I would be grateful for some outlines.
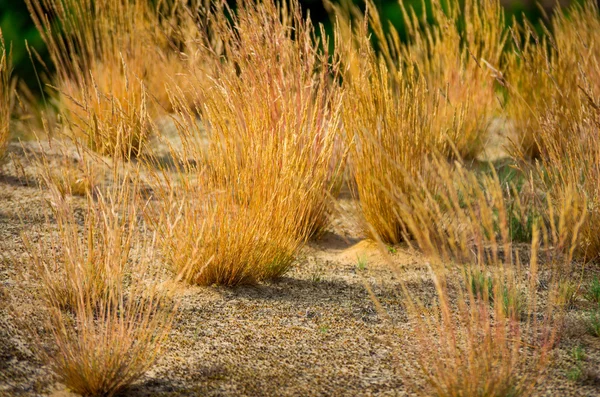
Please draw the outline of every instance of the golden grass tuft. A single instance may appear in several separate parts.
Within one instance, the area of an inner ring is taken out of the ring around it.
[[[588,260],[596,260],[600,255],[600,237],[598,233],[598,222],[600,222],[600,189],[598,182],[600,175],[600,141],[597,134],[600,127],[600,113],[597,106],[600,102],[600,96],[589,97],[589,105],[580,107],[580,111],[585,114],[580,122],[573,120],[565,126],[559,121],[559,116],[549,116],[544,123],[538,140],[543,148],[545,155],[538,163],[535,171],[543,189],[555,204],[556,211],[547,213],[548,218],[566,218],[567,227],[578,229],[581,236],[580,243],[575,252],[577,257]],[[577,220],[580,214],[586,214],[585,220],[581,224]],[[573,203],[566,209],[561,206],[566,202]]]
[[[537,158],[545,156],[545,143],[539,141],[542,135],[551,131],[543,131],[543,124],[550,119],[561,129],[569,129],[571,124],[583,121],[585,115],[580,111],[588,107],[588,96],[594,98],[600,95],[600,79],[598,65],[600,58],[600,52],[595,44],[600,23],[598,7],[594,1],[586,1],[582,4],[575,4],[567,10],[559,7],[554,14],[549,28],[545,28],[545,35],[539,36],[527,21],[523,24],[513,23],[512,34],[513,51],[507,52],[505,69],[506,81],[509,85],[509,99],[506,111],[515,124],[517,135],[513,150],[518,157]]]
[[[128,71],[128,67],[123,59],[120,63],[95,63],[90,70],[90,77],[86,82],[78,83],[68,81],[62,84],[60,90],[63,100],[62,104],[68,114],[67,119],[70,123],[67,127],[75,139],[79,139],[91,149],[103,155],[134,157],[140,154],[150,131],[150,121],[147,107],[148,101],[144,85],[134,74]],[[102,73],[93,73],[99,69]]]
[[[453,0],[435,0],[431,2],[431,20],[425,23],[429,16],[424,6],[422,15],[417,15],[413,9],[407,9],[401,1],[408,40],[408,45],[397,45],[397,33],[392,31],[392,39],[384,47],[384,54],[396,64],[403,62],[408,70],[424,79],[429,94],[425,100],[434,104],[441,100],[446,102],[446,106],[432,106],[440,110],[433,116],[435,128],[442,133],[446,132],[455,149],[462,158],[469,159],[476,158],[483,149],[491,121],[500,113],[499,102],[492,77],[494,68],[499,67],[507,36],[502,5],[496,0],[468,0],[464,2]],[[453,124],[457,114],[462,114],[463,121],[457,129]],[[377,28],[379,42],[385,42],[382,28]]]
[[[177,87],[173,90],[173,102],[178,114],[176,121],[183,147],[175,156],[180,165],[176,172],[179,183],[167,172],[155,179],[167,182],[156,188],[163,206],[157,211],[167,258],[178,273],[184,271],[186,280],[194,283],[235,285],[279,276],[288,270],[299,247],[326,223],[327,202],[338,183],[344,153],[337,136],[342,95],[336,80],[337,66],[329,62],[329,53],[316,51],[319,46],[312,23],[303,20],[298,2],[282,3],[241,1],[230,24],[227,9],[216,9],[214,16],[215,28],[227,54],[217,70],[219,78],[209,87],[199,84],[191,87],[202,96],[202,107],[196,109],[188,107],[185,93]],[[208,147],[200,137],[204,132],[195,117],[199,112],[208,137]]]
[[[402,230],[396,215],[398,210],[385,192],[398,185],[408,189],[412,179],[427,178],[422,172],[422,165],[429,156],[440,153],[450,157],[455,155],[473,157],[480,153],[486,132],[497,106],[493,80],[485,63],[498,64],[506,36],[503,25],[503,14],[499,3],[494,1],[468,1],[463,10],[457,2],[451,1],[446,4],[449,8],[445,13],[441,3],[434,2],[434,16],[438,24],[425,28],[414,13],[404,10],[410,42],[407,46],[400,43],[398,33],[393,30],[387,37],[373,3],[369,3],[367,9],[368,20],[360,17],[354,26],[348,25],[349,13],[358,14],[355,9],[347,10],[337,8],[337,35],[345,68],[344,81],[347,93],[344,104],[344,128],[349,144],[353,147],[351,159],[357,191],[365,218],[384,242],[397,243],[402,239]],[[374,30],[381,48],[379,56],[369,39],[369,27]],[[459,21],[464,21],[465,31],[461,33],[458,27]],[[477,80],[477,85],[468,84]]]
[[[92,149],[103,155],[124,155],[130,157],[139,155],[150,132],[149,120],[169,110],[169,103],[165,83],[184,71],[184,67],[170,41],[169,33],[170,15],[161,1],[155,8],[151,2],[138,0],[134,1],[116,0],[101,1],[57,0],[26,0],[30,13],[48,48],[53,63],[57,70],[54,87],[59,105],[72,135],[85,143]],[[60,28],[55,27],[56,21],[60,22]]]
[[[594,261],[600,254],[600,242],[596,226],[599,219],[600,192],[597,181],[600,176],[600,156],[597,133],[600,123],[600,53],[596,45],[600,23],[600,13],[595,2],[587,1],[583,4],[576,4],[567,10],[559,8],[553,16],[550,29],[544,37],[538,38],[528,25],[513,27],[516,50],[508,57],[507,78],[510,97],[508,109],[517,126],[517,140],[513,148],[513,155],[525,164],[525,168],[532,170],[540,187],[554,203],[555,212],[545,212],[548,219],[559,217],[570,219],[568,229],[580,228],[580,245],[575,252],[578,257]],[[569,211],[574,212],[573,216],[563,213],[562,204],[567,201],[572,202]],[[587,213],[585,221],[579,226],[579,214]],[[532,157],[538,158],[536,164],[528,165],[527,160]]]
[[[352,148],[350,164],[363,214],[366,220],[385,242],[396,243],[402,239],[402,230],[396,220],[394,203],[383,193],[392,186],[407,186],[407,180],[420,176],[421,166],[425,158],[433,152],[447,147],[442,133],[434,128],[432,116],[438,108],[426,100],[426,86],[403,72],[394,73],[389,69],[385,61],[377,56],[368,38],[366,22],[350,31],[351,27],[338,24],[339,45],[343,47],[342,54],[346,63],[344,79],[346,90],[343,112],[343,122],[347,143]],[[411,81],[413,85],[405,84],[405,80]]]
[[[50,193],[50,203],[57,226],[55,246],[61,247],[60,251],[34,249],[26,235],[26,242],[32,253],[39,273],[42,277],[47,301],[53,306],[70,309],[77,307],[77,300],[83,295],[88,302],[98,302],[106,298],[123,278],[127,262],[130,257],[137,225],[137,214],[131,203],[131,191],[125,187],[105,198],[100,195],[97,203],[90,190],[87,195],[84,216],[83,236],[78,225],[78,215],[74,208],[73,199],[64,193],[62,184],[48,178],[45,181]],[[124,213],[120,213],[123,209],[127,209]]]
[[[512,245],[508,210],[503,187],[496,175],[478,176],[462,166],[438,159],[428,164],[427,172],[437,181],[432,189],[421,181],[415,181],[415,188],[408,193],[399,189],[390,192],[390,198],[399,201],[400,212],[398,216],[418,247],[428,258],[437,298],[433,306],[414,297],[407,286],[403,286],[410,319],[414,326],[409,334],[413,345],[406,354],[408,358],[416,356],[416,364],[421,376],[414,386],[428,395],[445,396],[530,396],[542,378],[550,362],[551,351],[558,336],[556,328],[561,324],[560,307],[540,303],[539,294],[556,303],[561,283],[570,274],[573,250],[577,243],[577,230],[565,229],[570,226],[564,219],[546,227],[539,217],[533,225],[531,247],[526,250]],[[548,290],[541,288],[542,284],[549,285]]]
[[[277,200],[269,202],[259,202],[253,198],[249,204],[240,204],[235,196],[230,192],[213,189],[200,189],[196,192],[188,189],[178,197],[166,202],[172,204],[169,212],[160,203],[160,232],[164,255],[176,274],[189,283],[201,285],[210,285],[214,284],[230,286],[254,283],[258,281],[278,276],[286,272],[292,264],[296,253],[308,236],[307,230],[298,230],[297,226],[306,223],[307,212],[298,206],[298,201],[294,204]],[[281,184],[277,190],[269,186],[257,187],[262,195],[267,190],[273,194],[289,198]]]
[[[175,311],[168,289],[161,286],[160,274],[154,266],[154,237],[145,235],[141,230],[136,210],[135,189],[127,180],[120,185],[96,193],[97,201],[89,194],[83,214],[77,211],[70,197],[65,197],[56,186],[50,189],[51,204],[57,229],[53,232],[48,247],[41,242],[35,246],[27,235],[25,241],[33,259],[34,267],[48,312],[45,328],[52,341],[50,348],[40,342],[39,353],[55,374],[71,391],[84,395],[114,396],[120,393],[143,375],[159,356],[162,343],[168,335]],[[83,226],[79,220],[83,216]]]

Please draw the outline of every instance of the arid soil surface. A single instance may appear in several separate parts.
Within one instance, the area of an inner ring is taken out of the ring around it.
[[[410,326],[401,299],[401,282],[405,282],[411,292],[426,300],[433,300],[435,296],[426,261],[406,247],[398,247],[390,256],[392,264],[380,254],[377,245],[364,238],[360,230],[356,202],[348,196],[343,196],[330,231],[303,249],[294,268],[284,277],[275,281],[254,286],[232,288],[179,286],[178,294],[181,304],[172,333],[157,363],[127,394],[134,396],[349,396],[370,395],[393,396],[410,395],[405,374],[416,373],[415,363],[402,358],[407,342],[402,333]],[[29,260],[21,236],[24,232],[34,241],[42,240],[49,233],[46,218],[49,214],[44,189],[35,181],[35,169],[24,153],[37,150],[35,144],[11,144],[8,158],[0,168],[0,287],[0,396],[67,396],[71,394],[55,380],[46,366],[38,360],[22,324],[23,320],[35,328],[43,318],[33,294],[35,281],[27,272]],[[583,321],[587,308],[583,297],[569,313],[552,365],[544,381],[538,386],[536,394],[550,396],[600,396],[600,339],[587,335]],[[574,365],[571,350],[580,345],[586,353],[583,365],[586,372],[582,380],[570,381],[567,374]],[[382,306],[378,308],[370,294],[369,288]],[[359,257],[364,266],[358,266]]]

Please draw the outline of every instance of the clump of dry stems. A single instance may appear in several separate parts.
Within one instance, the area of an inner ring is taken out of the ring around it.
[[[101,154],[135,156],[139,154],[150,132],[149,121],[169,108],[169,103],[165,85],[168,80],[182,74],[185,68],[170,40],[171,18],[175,18],[177,11],[170,11],[161,1],[155,7],[149,1],[108,0],[104,1],[78,0],[28,0],[27,3],[34,21],[46,44],[57,72],[53,84],[70,133]]]
[[[550,118],[557,128],[568,129],[573,124],[584,120],[586,115],[581,111],[589,107],[588,97],[593,98],[600,94],[600,78],[598,74],[598,63],[600,59],[600,51],[595,46],[600,20],[597,4],[593,1],[586,1],[582,4],[574,4],[568,11],[559,7],[554,14],[549,28],[544,28],[546,33],[540,37],[526,20],[523,24],[513,23],[512,34],[512,51],[507,52],[505,69],[506,78],[509,88],[508,114],[515,124],[517,132],[513,150],[521,157],[544,157],[547,143],[541,142],[542,136],[553,132],[544,128],[543,124]],[[560,132],[546,138],[560,139]]]
[[[330,62],[327,51],[320,51],[314,27],[309,20],[303,20],[298,1],[284,3],[239,1],[236,15],[224,6],[213,9],[213,28],[223,44],[224,57],[216,70],[218,77],[208,86],[190,81],[193,90],[199,93],[201,106],[194,108],[188,106],[186,95],[180,87],[173,87],[172,98],[182,149],[173,153],[177,166],[173,173],[162,172],[156,180],[165,182],[156,188],[160,203],[155,218],[160,226],[165,255],[175,270],[191,283],[236,285],[279,276],[288,270],[299,247],[326,223],[326,203],[337,185],[344,156],[337,136],[342,95],[337,80],[337,65]],[[196,113],[202,116],[202,125],[195,119]],[[208,145],[200,138],[207,134]]]
[[[415,189],[407,193],[399,188],[389,193],[402,210],[398,215],[419,248],[426,254],[437,293],[437,301],[433,306],[416,298],[405,288],[408,312],[414,326],[411,336],[422,382],[417,384],[426,395],[447,396],[518,396],[531,395],[542,377],[549,363],[551,350],[557,337],[556,328],[560,321],[560,307],[539,301],[538,295],[542,294],[551,302],[560,303],[560,284],[571,268],[573,249],[577,244],[577,230],[567,230],[569,223],[565,219],[557,220],[555,224],[547,226],[539,219],[534,223],[530,251],[519,250],[511,241],[508,212],[502,186],[496,174],[479,177],[462,166],[438,159],[428,164],[428,174],[437,181],[432,189],[422,181],[415,181]],[[541,288],[542,283],[550,286],[546,291]],[[586,214],[579,214],[579,223]],[[562,214],[572,213],[565,209]]]
[[[340,22],[338,28],[339,45],[343,48],[342,53],[346,72],[344,79],[346,90],[343,112],[343,123],[348,145],[352,146],[351,159],[352,173],[364,217],[384,241],[394,243],[400,241],[402,237],[400,226],[395,220],[395,205],[383,192],[391,186],[407,186],[406,180],[420,175],[422,162],[432,151],[446,147],[444,135],[434,127],[432,117],[436,110],[436,105],[426,101],[426,89],[424,85],[401,70],[396,73],[390,70],[386,62],[377,55],[368,38],[366,23],[359,24],[353,28]],[[412,81],[412,85],[405,84],[404,80]],[[402,164],[401,168],[393,165]]]
[[[45,328],[52,341],[50,349],[40,343],[39,352],[59,379],[71,390],[82,395],[112,396],[120,393],[143,375],[159,355],[162,343],[168,335],[175,311],[167,288],[160,284],[160,274],[154,266],[154,238],[144,234],[139,223],[135,200],[135,189],[126,177],[126,181],[103,192],[97,191],[95,197],[88,195],[83,213],[78,211],[71,197],[63,195],[56,186],[50,187],[50,200],[56,225],[49,241],[40,240],[39,244],[33,244],[30,236],[25,236],[25,242],[31,254],[48,314]],[[55,226],[49,222],[48,227]]]
[[[557,213],[547,213],[548,218],[562,216],[561,203],[568,201],[573,202],[572,210],[579,213],[586,212],[587,217],[580,230],[581,246],[576,249],[576,256],[592,260],[600,256],[600,243],[596,225],[600,217],[600,192],[597,181],[600,176],[600,156],[597,132],[600,125],[600,52],[596,46],[600,22],[600,14],[594,1],[586,1],[583,5],[577,4],[568,10],[558,9],[553,17],[551,27],[544,37],[538,38],[527,24],[513,28],[516,49],[508,58],[507,70],[510,98],[508,111],[516,123],[518,140],[513,147],[516,157],[523,162],[529,157],[538,157],[538,162],[532,168],[540,187],[554,203]],[[577,225],[572,223],[569,228],[574,229]]]
[[[1,29],[0,32],[0,160],[3,158],[10,132],[11,106],[13,94],[11,80],[12,65],[11,64],[11,56],[10,51],[7,51]]]
[[[402,62],[408,70],[424,79],[429,94],[425,100],[435,103],[442,99],[447,106],[437,106],[438,112],[433,116],[436,129],[446,134],[461,158],[473,159],[482,151],[491,121],[499,112],[499,105],[491,70],[499,66],[507,36],[503,7],[498,0],[469,0],[462,2],[451,0],[435,0],[430,3],[432,20],[428,20],[427,9],[423,6],[423,15],[417,15],[413,9],[408,9],[400,2],[403,11],[408,43],[402,46],[398,45],[398,34],[392,30],[391,40],[386,40],[379,22],[375,25],[379,42],[383,43],[383,53],[397,64]],[[463,121],[458,127],[452,124],[458,114],[462,115]]]
[[[402,240],[402,231],[395,215],[398,210],[385,192],[397,185],[409,189],[409,180],[422,177],[422,165],[430,155],[441,153],[450,157],[456,155],[474,157],[480,152],[487,129],[497,106],[493,80],[485,63],[498,64],[506,38],[502,9],[497,1],[468,1],[463,7],[455,1],[445,3],[447,11],[440,2],[433,2],[433,13],[437,23],[429,27],[410,10],[404,10],[410,43],[406,46],[400,43],[398,32],[393,29],[387,37],[374,4],[368,2],[366,20],[354,9],[349,10],[337,9],[337,34],[345,68],[344,81],[347,92],[344,104],[344,128],[349,144],[353,147],[351,163],[357,191],[365,218],[383,240],[392,244]],[[369,27],[374,29],[381,50],[377,53],[369,38]],[[348,23],[349,13],[358,14],[357,23],[353,26]],[[459,30],[459,22],[464,22],[463,31]]]
[[[144,158],[153,195],[144,214],[158,237],[157,244],[177,278],[198,285],[238,285],[280,276],[289,269],[299,248],[327,224],[328,199],[335,195],[348,151],[355,190],[370,232],[387,244],[407,240],[427,255],[438,299],[432,306],[415,298],[405,286],[408,313],[413,325],[409,350],[422,376],[416,388],[428,396],[531,396],[550,360],[562,307],[568,303],[574,255],[595,259],[600,253],[600,239],[596,225],[600,220],[600,121],[599,10],[592,0],[566,11],[559,9],[544,37],[538,37],[528,23],[512,25],[512,51],[504,54],[507,35],[499,0],[433,1],[429,11],[434,23],[401,4],[408,42],[403,45],[393,27],[387,35],[373,2],[368,0],[366,15],[351,6],[335,7],[336,51],[330,55],[326,35],[303,16],[299,1],[238,0],[235,13],[223,2],[190,1],[160,2],[156,7],[142,0],[27,0],[32,16],[47,45],[57,72],[55,85],[64,127],[77,139],[103,155],[114,155],[117,161],[139,155],[159,113],[171,112],[181,145],[169,142],[172,165],[151,156]],[[84,161],[82,170],[91,183],[80,186],[68,175],[57,177],[42,156],[43,177],[49,190],[57,227],[51,242],[58,250],[35,246],[27,240],[51,315],[47,325],[57,348],[45,357],[68,388],[85,395],[115,395],[139,378],[152,364],[169,329],[174,311],[166,290],[158,287],[153,261],[154,239],[145,236],[136,206],[139,174],[106,190],[93,186],[91,169]],[[480,175],[466,169],[460,158],[474,159],[481,152],[499,104],[493,77],[508,88],[507,110],[518,131],[512,154],[524,163],[534,156],[540,161],[523,167],[533,186],[542,189],[540,215],[532,215],[531,246],[527,250],[513,245],[512,215],[523,211],[515,186],[501,183],[496,173]],[[2,43],[0,50],[0,151],[5,143],[10,115],[10,60]],[[71,197],[77,190],[87,196],[82,226]]]

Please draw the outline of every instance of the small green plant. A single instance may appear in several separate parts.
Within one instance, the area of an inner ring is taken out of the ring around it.
[[[503,282],[499,285],[494,278],[483,271],[478,269],[473,269],[465,276],[473,296],[483,300],[487,299],[491,303],[500,300],[505,314],[509,316],[521,317],[525,313],[526,304],[524,295],[516,286]],[[500,288],[497,293],[495,290],[496,285]]]
[[[580,380],[583,378],[584,372],[583,368],[583,364],[585,357],[585,352],[581,346],[576,346],[571,353],[571,357],[575,360],[575,365],[568,371],[567,375],[568,379],[575,382]]]
[[[536,210],[532,205],[525,208],[519,208],[519,205],[514,203],[510,203],[508,208],[509,212],[510,232],[511,239],[515,242],[526,243],[531,241],[532,235],[532,227],[539,217]]]
[[[537,199],[531,184],[528,184],[524,174],[518,170],[514,164],[508,163],[494,168],[502,187],[506,202],[506,212],[511,242],[528,243],[532,240],[532,231],[533,225],[540,217],[538,209],[539,202]],[[497,223],[501,219],[495,219]],[[499,214],[495,212],[496,218]],[[497,230],[500,230],[498,225]]]
[[[594,309],[590,311],[588,315],[589,315],[587,323],[588,331],[590,334],[596,337],[600,337],[600,305],[599,305],[594,308]]]
[[[517,318],[521,318],[526,312],[526,297],[524,293],[515,286],[511,286],[504,284],[502,290],[502,301],[504,312],[509,316]]]
[[[465,279],[468,281],[470,289],[474,296],[480,299],[489,299],[490,303],[494,298],[494,285],[492,277],[488,275],[483,271],[478,269],[473,269],[466,275]]]
[[[393,246],[389,245],[390,246],[387,246],[388,253],[393,254],[397,253],[397,249]]]
[[[311,281],[314,283],[320,283],[323,279],[323,272],[321,268],[319,267],[318,266],[311,274]]]
[[[356,266],[358,270],[363,271],[366,269],[367,265],[367,259],[365,255],[361,255],[357,257],[357,262]]]
[[[573,281],[568,279],[563,280],[559,281],[558,288],[558,295],[556,304],[560,307],[562,307],[566,309],[570,309],[574,307],[575,303],[578,293],[579,289],[579,285]]]
[[[600,281],[596,275],[592,281],[589,287],[585,296],[588,301],[598,304],[600,304]]]

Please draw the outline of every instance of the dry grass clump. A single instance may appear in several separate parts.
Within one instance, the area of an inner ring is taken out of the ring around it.
[[[385,242],[396,243],[402,239],[402,231],[395,215],[397,210],[394,202],[384,193],[393,186],[409,187],[409,180],[420,177],[423,161],[431,154],[448,148],[446,137],[435,127],[433,118],[438,110],[441,98],[435,104],[427,100],[427,89],[423,83],[400,70],[396,74],[389,69],[385,61],[378,57],[368,38],[366,23],[356,26],[353,32],[339,20],[337,37],[343,37],[339,43],[343,48],[343,59],[346,64],[344,79],[346,91],[343,112],[343,122],[348,144],[351,148],[351,168],[362,211],[366,220]],[[463,119],[459,116],[456,121],[459,125]],[[406,80],[413,83],[407,85]]]
[[[564,69],[570,81],[556,84],[550,99],[558,103],[543,109],[535,108],[540,126],[536,142],[540,148],[541,158],[537,171],[543,187],[551,199],[557,203],[572,200],[578,211],[587,213],[585,221],[581,226],[581,243],[576,252],[578,257],[594,260],[600,256],[600,239],[597,226],[600,221],[600,189],[598,182],[600,175],[600,142],[598,136],[600,125],[600,52],[597,47],[600,24],[600,13],[595,2],[589,1],[582,6],[577,5],[572,8],[568,17],[562,12],[558,12],[554,22],[554,36],[558,50],[556,56],[560,63],[567,64]],[[562,209],[558,208],[558,215],[562,215]]]
[[[205,285],[216,284],[230,286],[252,283],[265,279],[279,276],[287,271],[292,264],[298,249],[308,237],[308,230],[297,229],[307,224],[308,211],[299,205],[301,198],[290,197],[282,183],[275,188],[264,185],[256,188],[256,194],[273,193],[273,199],[266,202],[260,202],[253,198],[248,204],[240,204],[233,192],[216,189],[198,187],[196,192],[189,188],[181,195],[166,202],[171,204],[170,208],[159,207],[160,225],[160,233],[163,244],[163,251],[167,261],[182,279],[192,284]],[[289,200],[281,201],[277,197],[284,197]]]
[[[113,193],[108,197],[99,196],[97,203],[90,191],[86,199],[86,206],[83,216],[84,221],[83,236],[79,226],[81,214],[74,210],[71,197],[64,194],[62,185],[46,178],[46,184],[50,192],[50,203],[57,226],[54,245],[62,248],[57,252],[50,250],[36,250],[30,247],[44,284],[46,298],[53,306],[65,308],[76,308],[79,297],[84,296],[86,301],[99,302],[107,297],[124,276],[125,268],[130,257],[137,224],[137,214],[131,203],[131,192],[128,187]],[[27,238],[26,243],[31,246]]]
[[[208,87],[190,82],[202,98],[203,107],[194,109],[188,106],[184,91],[175,87],[172,100],[178,113],[176,120],[183,149],[174,155],[178,160],[177,183],[167,171],[155,179],[167,181],[156,189],[161,205],[153,217],[160,226],[167,259],[179,274],[191,283],[235,285],[280,276],[290,267],[297,249],[326,223],[326,203],[337,182],[344,155],[337,139],[341,90],[335,82],[337,67],[329,63],[327,52],[319,52],[314,26],[303,19],[298,1],[286,3],[241,1],[235,16],[227,9],[215,9],[214,14],[215,28],[226,54],[217,71],[219,78]],[[199,137],[205,132],[194,117],[201,113],[209,142],[207,148]]]
[[[10,51],[7,52],[1,30],[0,31],[0,160],[2,159],[8,142],[10,130],[11,106],[13,94],[11,80],[11,56]]]
[[[562,220],[548,228],[538,219],[533,225],[531,251],[524,251],[512,245],[509,217],[502,186],[497,176],[478,176],[459,165],[450,165],[444,160],[436,160],[428,165],[428,173],[438,180],[431,189],[420,180],[408,195],[400,188],[390,193],[392,198],[399,201],[402,211],[398,216],[419,247],[429,257],[431,272],[438,298],[433,306],[416,298],[404,286],[410,318],[415,326],[410,335],[414,347],[410,354],[416,358],[422,381],[416,385],[425,395],[448,396],[518,396],[531,395],[545,372],[556,337],[556,326],[561,322],[555,305],[542,304],[537,296],[541,294],[554,302],[558,302],[559,286],[566,268],[570,268],[573,249],[577,242],[577,231],[563,230],[568,224]],[[540,288],[542,279],[550,287],[547,291]],[[522,257],[529,258],[528,262],[521,262]],[[543,252],[547,260],[540,261]]]
[[[422,383],[418,385],[424,388],[424,395],[443,396],[524,396],[531,395],[543,376],[549,362],[551,351],[556,335],[549,327],[556,325],[551,317],[544,317],[541,324],[534,320],[520,322],[516,310],[506,311],[505,306],[495,302],[502,302],[507,293],[515,295],[519,293],[513,283],[506,288],[496,287],[491,295],[480,296],[464,285],[469,280],[462,280],[452,286],[458,290],[450,293],[452,281],[434,272],[433,277],[438,296],[433,308],[426,309],[422,304],[414,304],[409,311],[415,327],[411,335],[411,342],[418,358],[416,364],[421,372]],[[496,284],[500,284],[502,277],[492,276]]]
[[[174,314],[174,308],[167,289],[161,286],[159,276],[153,268],[154,239],[146,236],[141,232],[135,205],[135,188],[124,183],[103,193],[97,192],[97,201],[89,195],[83,214],[76,210],[70,198],[62,195],[56,187],[50,190],[51,204],[57,228],[51,235],[49,246],[33,244],[30,237],[26,235],[26,244],[33,257],[34,269],[41,285],[42,294],[48,313],[45,329],[51,338],[51,348],[44,346],[40,340],[39,352],[57,377],[72,391],[82,395],[111,396],[118,394],[142,376],[159,355],[161,344],[168,335]]]
[[[481,150],[487,127],[494,114],[497,102],[494,92],[494,82],[484,62],[496,65],[499,61],[506,37],[501,6],[495,1],[468,1],[463,9],[456,1],[445,3],[433,2],[433,13],[437,24],[428,27],[412,12],[405,11],[409,44],[401,45],[396,30],[386,37],[374,4],[369,3],[367,13],[369,17],[369,24],[359,16],[355,26],[348,25],[349,13],[358,14],[355,9],[345,10],[337,8],[337,34],[345,67],[344,82],[347,92],[344,105],[344,126],[348,139],[353,145],[352,164],[357,190],[365,218],[383,240],[392,244],[402,240],[402,231],[396,215],[398,210],[385,192],[397,186],[408,189],[412,178],[427,178],[422,173],[422,165],[429,155],[440,153],[450,157],[456,155],[474,157]],[[367,24],[375,31],[381,50],[379,56],[372,45]],[[463,30],[459,30],[459,23],[463,23]]]
[[[418,16],[413,9],[407,11],[401,1],[399,5],[403,8],[408,44],[401,47],[397,44],[397,33],[393,32],[393,47],[389,44],[384,46],[384,53],[396,63],[403,62],[406,67],[425,81],[429,94],[426,100],[435,104],[440,100],[439,95],[447,106],[439,106],[434,122],[437,130],[447,133],[450,140],[461,157],[466,158],[475,158],[483,148],[490,123],[499,110],[499,104],[492,76],[492,70],[488,66],[495,68],[499,66],[507,36],[502,5],[496,0],[469,0],[462,2],[451,0],[431,1],[431,14],[432,20],[428,21],[427,10],[423,6],[423,14]],[[459,128],[452,128],[456,114],[463,114],[463,121]],[[377,28],[379,42],[385,42],[382,28]]]
[[[289,184],[293,195],[299,189],[305,205],[315,212],[311,221],[314,227],[325,222],[322,218],[326,196],[338,182],[344,155],[338,136],[342,93],[339,84],[339,69],[335,58],[330,62],[327,42],[320,43],[311,21],[303,19],[299,3],[295,1],[276,4],[273,0],[262,4],[251,1],[239,1],[237,14],[231,17],[234,22],[228,23],[227,10],[216,13],[215,31],[222,39],[226,59],[217,71],[218,77],[213,86],[202,91],[205,99],[202,109],[202,116],[208,126],[210,143],[208,156],[217,184],[233,190],[243,203],[254,197],[260,201],[269,201],[273,196],[257,197],[260,184],[265,183],[276,187],[280,183]]]
[[[597,225],[600,220],[600,189],[598,182],[600,175],[600,141],[598,137],[598,131],[600,127],[600,114],[598,104],[600,104],[600,96],[589,97],[589,105],[581,108],[581,112],[586,114],[581,121],[571,123],[564,127],[557,117],[550,117],[544,121],[539,141],[543,146],[545,155],[538,164],[536,170],[541,185],[547,193],[549,199],[556,203],[556,212],[547,212],[548,218],[563,217],[569,219],[567,227],[573,228],[580,227],[579,233],[581,237],[580,245],[575,252],[578,257],[590,260],[596,260],[600,255],[600,238]],[[578,214],[586,213],[586,217],[582,225],[577,225]],[[573,204],[566,210],[560,207],[565,201],[569,201]]]
[[[55,86],[58,101],[72,134],[103,155],[124,154],[129,157],[138,155],[149,133],[149,120],[163,112],[169,103],[165,85],[169,78],[183,71],[177,53],[171,48],[167,33],[168,21],[159,17],[160,3],[156,7],[147,1],[109,0],[105,1],[53,0],[27,0],[30,12],[48,48],[52,60],[57,70]]]
[[[544,157],[546,144],[540,142],[541,135],[548,133],[542,131],[545,120],[551,119],[561,130],[569,129],[571,124],[583,121],[587,115],[582,110],[589,107],[588,96],[594,98],[600,95],[600,80],[598,64],[600,60],[600,52],[595,44],[600,26],[600,18],[597,4],[593,1],[586,1],[582,4],[576,3],[567,10],[558,7],[553,16],[550,27],[543,36],[538,36],[530,25],[526,21],[522,26],[515,22],[512,30],[514,51],[508,52],[505,67],[510,96],[507,106],[508,114],[515,123],[517,134],[517,140],[513,149],[520,157]]]
[[[600,193],[597,182],[600,175],[600,156],[597,133],[600,123],[600,54],[596,44],[600,27],[600,13],[595,2],[587,1],[583,5],[577,4],[568,10],[558,9],[552,20],[551,29],[543,38],[537,38],[527,24],[522,27],[515,25],[514,32],[516,51],[508,58],[507,73],[510,93],[509,114],[516,120],[518,141],[514,145],[514,155],[523,162],[529,157],[538,157],[536,165],[530,166],[536,176],[537,183],[555,205],[556,213],[545,212],[548,219],[559,216],[572,219],[566,229],[576,229],[580,213],[587,212],[587,217],[581,226],[581,246],[576,249],[576,256],[592,260],[600,256],[600,243],[596,225],[599,219]],[[572,203],[570,210],[576,213],[572,216],[562,213],[561,204],[567,201]]]

